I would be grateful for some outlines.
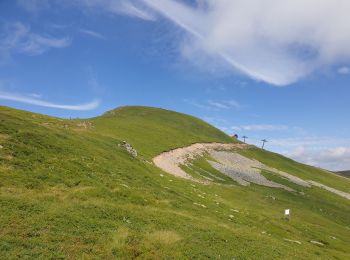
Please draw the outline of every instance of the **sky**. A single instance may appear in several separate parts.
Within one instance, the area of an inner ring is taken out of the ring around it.
[[[267,139],[266,149],[283,154],[298,161],[331,170],[350,170],[350,164],[350,17],[348,13],[350,2],[345,0],[77,0],[0,0],[0,105],[12,107],[64,118],[84,118],[93,117],[120,106],[131,105],[141,105],[165,108],[197,116],[228,133],[248,137],[247,142],[261,147],[261,139]]]

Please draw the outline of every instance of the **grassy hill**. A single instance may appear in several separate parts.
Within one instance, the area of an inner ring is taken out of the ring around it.
[[[341,176],[345,176],[344,177],[350,178],[350,171],[339,171],[341,172],[337,172],[335,173]]]
[[[123,107],[110,111],[99,117],[91,119],[97,132],[103,136],[125,140],[136,148],[144,156],[149,160],[160,153],[174,148],[186,146],[198,142],[235,142],[232,138],[205,122],[197,118],[187,115],[162,109],[146,107]]]
[[[308,188],[292,187],[303,193],[295,193],[254,185],[243,187],[227,179],[222,184],[203,185],[176,178],[163,172],[149,162],[152,157],[164,151],[200,142],[234,142],[231,138],[208,124],[193,117],[161,109],[141,107],[125,107],[108,112],[100,117],[83,120],[65,120],[4,107],[0,107],[0,259],[26,258],[37,259],[118,259],[122,258],[157,259],[190,259],[194,258],[229,259],[269,259],[273,258],[294,259],[348,259],[350,255],[350,201],[316,187]],[[313,179],[344,191],[350,191],[350,182],[324,171],[297,163],[281,156],[258,149],[250,149],[242,152],[271,166],[303,178]],[[139,152],[139,158],[132,157],[119,144],[125,140]],[[282,215],[285,208],[292,209],[292,221],[283,220]],[[283,184],[287,180],[266,174],[270,178]],[[199,159],[195,162],[204,169],[212,170]],[[309,241],[320,241],[323,245],[314,244]]]

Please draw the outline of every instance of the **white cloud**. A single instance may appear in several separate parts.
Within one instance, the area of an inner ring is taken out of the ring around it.
[[[303,136],[305,137],[285,138],[273,138],[269,139],[269,148],[273,150],[281,153],[297,161],[326,169],[335,171],[350,170],[350,138],[333,137]]]
[[[48,36],[44,36],[31,32],[30,27],[18,22],[7,25],[7,29],[5,34],[0,40],[0,59],[3,60],[10,58],[12,54],[17,53],[23,53],[29,55],[38,55],[43,53],[52,48],[63,48],[69,46],[72,41],[68,38],[55,38]]]
[[[276,146],[284,147],[289,148],[294,148],[300,146],[312,147],[315,149],[325,149],[330,147],[343,146],[349,146],[350,148],[350,138],[342,138],[330,137],[304,136],[306,137],[284,138],[274,138],[270,140],[270,143]]]
[[[279,125],[261,124],[257,124],[253,125],[248,125],[232,126],[231,129],[237,131],[283,131],[292,129],[288,126],[284,125]]]
[[[241,106],[238,102],[234,100],[220,101],[214,101],[210,100],[206,103],[211,106],[215,108],[222,109],[229,109],[234,108],[238,109],[242,107]]]
[[[141,19],[147,21],[152,21],[156,19],[152,11],[148,8],[139,0],[67,0],[65,1],[58,2],[59,4],[71,7],[75,7],[82,10],[97,11],[101,11],[107,13],[119,15],[125,15]]]
[[[336,147],[327,149],[317,150],[313,150],[307,149],[302,145],[297,147],[292,151],[286,155],[298,161],[311,165],[335,171],[348,170],[350,169],[350,148],[342,147]]]
[[[106,39],[105,36],[104,36],[101,34],[97,32],[91,30],[85,29],[79,29],[79,32],[86,35],[99,39],[105,40]]]
[[[240,109],[241,107],[240,103],[232,99],[228,100],[218,101],[209,100],[204,102],[198,102],[194,100],[190,100],[186,99],[185,102],[189,104],[202,109],[214,111],[225,110],[236,109]]]
[[[350,74],[350,68],[348,67],[342,67],[338,69],[338,73],[341,74],[345,75]]]
[[[35,93],[32,93],[28,95],[34,98],[38,98],[36,99],[42,98],[42,95],[40,94]]]
[[[13,101],[27,104],[45,107],[52,108],[62,109],[66,110],[70,110],[83,111],[92,110],[98,107],[100,103],[97,99],[91,102],[85,104],[73,105],[69,105],[52,103],[47,101],[36,98],[29,97],[12,93],[0,92],[0,99]]]
[[[132,16],[145,20],[153,21],[155,18],[150,12],[143,9],[137,6],[133,3],[130,1],[120,1],[120,4],[115,4],[117,5],[116,10],[127,15]]]
[[[335,65],[350,60],[350,17],[347,12],[350,8],[350,2],[346,0],[209,0],[197,1],[197,7],[189,6],[182,1],[166,0],[141,0],[147,5],[157,11],[192,36],[192,40],[185,42],[188,46],[187,51],[191,48],[195,54],[199,50],[211,56],[215,54],[223,59],[238,71],[254,79],[280,86],[290,84],[321,68]],[[195,60],[196,55],[188,55]]]
[[[89,10],[90,11],[101,11],[114,14],[120,15],[120,14],[138,18],[143,20],[150,21],[156,20],[152,11],[143,4],[141,0],[55,0],[17,0],[18,5],[23,8],[27,11],[33,13],[37,13],[40,11],[50,8],[58,6],[69,7],[74,7],[79,9],[83,11]]]

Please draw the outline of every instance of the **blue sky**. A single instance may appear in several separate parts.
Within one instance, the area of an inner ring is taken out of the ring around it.
[[[319,0],[316,8],[314,1],[288,0],[283,1],[271,0],[216,0],[181,1],[163,0],[15,0],[0,1],[0,104],[13,107],[60,117],[92,117],[119,106],[128,105],[143,105],[161,107],[195,115],[230,133],[248,136],[248,142],[260,145],[260,139],[268,139],[267,149],[285,154],[297,160],[332,170],[350,169],[350,88],[350,22],[344,5],[350,8],[350,4],[343,0]]]

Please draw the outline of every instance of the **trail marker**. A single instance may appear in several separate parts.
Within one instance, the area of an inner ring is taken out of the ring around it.
[[[285,219],[290,220],[290,209],[285,209],[284,214]]]

